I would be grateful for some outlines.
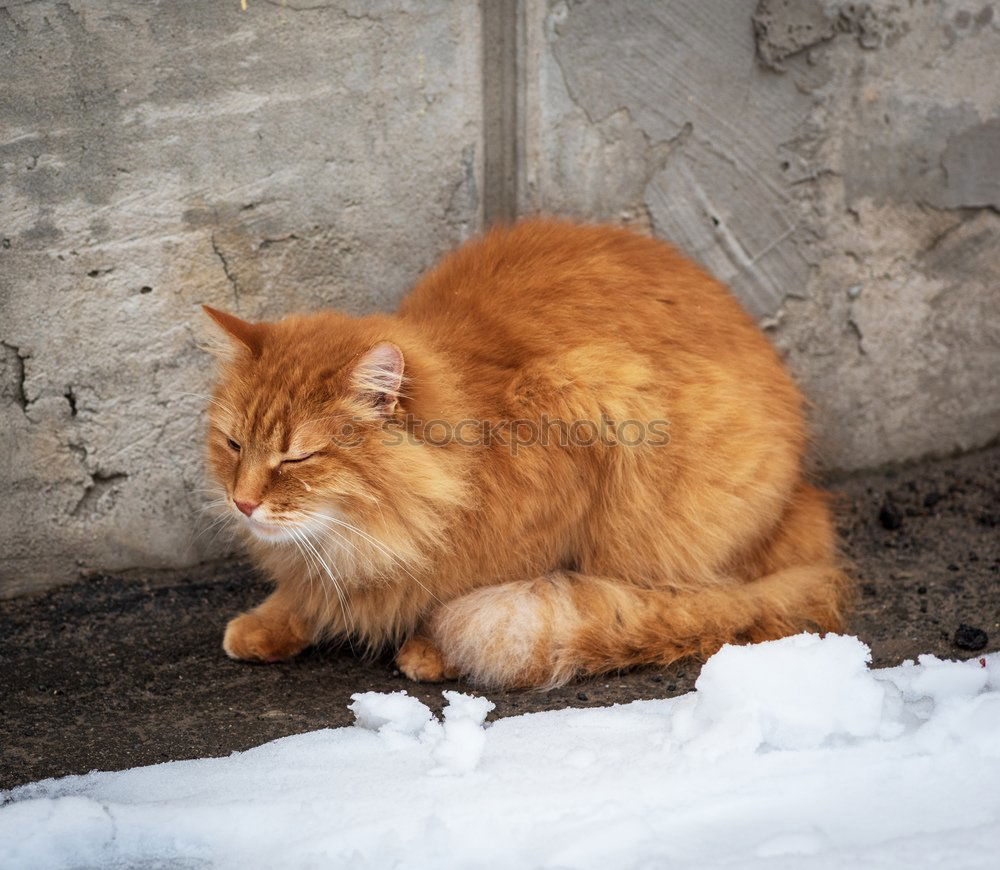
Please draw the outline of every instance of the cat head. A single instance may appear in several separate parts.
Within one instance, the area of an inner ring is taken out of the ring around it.
[[[209,407],[208,455],[211,473],[224,492],[224,508],[257,543],[280,545],[318,541],[356,546],[361,542],[412,555],[421,538],[434,533],[426,516],[436,502],[455,503],[458,485],[446,451],[423,443],[407,423],[421,402],[409,389],[421,390],[408,373],[408,362],[396,338],[401,328],[389,317],[352,318],[332,312],[295,316],[271,323],[252,323],[205,305],[205,311],[222,331],[221,373]],[[416,358],[423,356],[411,337],[406,336]],[[421,392],[434,394],[433,382]]]

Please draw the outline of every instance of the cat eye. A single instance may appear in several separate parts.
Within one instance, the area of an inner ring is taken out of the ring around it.
[[[283,464],[294,463],[300,463],[310,458],[315,454],[311,453],[300,457],[292,458],[287,458],[283,460]]]
[[[239,452],[241,449],[241,445],[231,438],[228,438],[227,441],[230,448],[236,452]]]

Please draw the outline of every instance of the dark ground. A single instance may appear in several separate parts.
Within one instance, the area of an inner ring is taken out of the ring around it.
[[[415,685],[394,673],[389,661],[358,663],[347,648],[310,651],[291,663],[259,666],[230,662],[219,648],[225,620],[260,599],[266,587],[237,566],[210,580],[167,586],[149,582],[96,578],[34,598],[0,602],[0,789],[47,776],[129,767],[175,759],[226,754],[289,734],[353,722],[347,706],[354,691],[405,689],[439,710],[442,686]],[[862,581],[850,629],[872,646],[876,665],[890,665],[928,651],[943,657],[968,657],[976,653],[954,643],[961,623],[988,633],[987,650],[1000,650],[1000,447],[968,456],[840,480],[831,486],[842,495],[838,513],[845,549]],[[675,695],[691,689],[700,667],[691,662],[581,681],[551,692],[491,692],[499,716],[570,706],[591,706]],[[975,647],[977,635],[963,632]]]

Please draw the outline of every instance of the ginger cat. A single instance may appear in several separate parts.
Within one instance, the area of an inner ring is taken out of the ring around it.
[[[445,257],[403,301],[396,314],[353,318],[329,311],[254,324],[205,306],[229,340],[210,413],[210,467],[244,533],[253,560],[276,586],[265,602],[229,622],[222,646],[233,659],[282,660],[323,639],[348,637],[372,649],[398,644],[397,665],[414,681],[461,677],[485,687],[554,686],[579,675],[710,654],[727,642],[761,641],[810,628],[837,630],[849,582],[838,566],[826,496],[805,480],[803,399],[767,339],[724,287],[665,243],[615,228],[535,219],[492,231]]]

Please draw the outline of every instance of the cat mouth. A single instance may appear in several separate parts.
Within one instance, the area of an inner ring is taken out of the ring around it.
[[[284,524],[255,519],[251,517],[244,517],[243,521],[246,527],[250,529],[254,534],[266,539],[273,539],[284,535],[286,531]]]

